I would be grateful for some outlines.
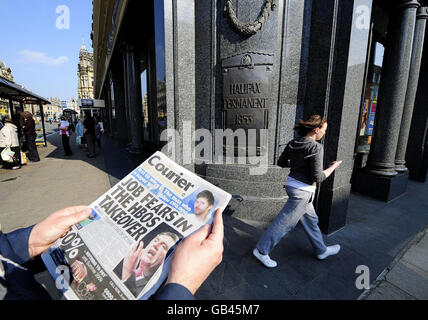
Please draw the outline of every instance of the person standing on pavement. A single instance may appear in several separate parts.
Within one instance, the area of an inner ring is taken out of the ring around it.
[[[70,131],[69,130],[70,125],[65,116],[64,115],[60,117],[59,132],[62,138],[62,143],[64,151],[64,155],[67,156],[71,156],[72,154],[71,148],[69,142]]]
[[[77,122],[76,127],[76,144],[80,146],[78,147],[81,148],[84,143],[83,139],[84,135],[83,119],[81,119],[81,120]]]
[[[2,160],[4,170],[5,169],[10,169],[15,170],[21,168],[21,164],[20,145],[18,135],[18,129],[16,125],[15,126],[9,116],[4,116],[2,121],[4,125],[0,132],[0,154],[5,148],[10,147],[11,151],[15,152],[14,159],[13,163],[6,162]]]
[[[85,114],[84,127],[84,131],[86,142],[88,146],[88,153],[87,157],[92,158],[96,156],[96,152],[95,147],[96,149],[95,130],[95,121],[93,117],[91,116],[90,112],[86,112]]]
[[[28,149],[28,159],[32,162],[39,162],[40,160],[35,141],[37,136],[35,129],[35,123],[34,121],[31,113],[27,111],[22,112],[22,116],[24,120],[23,132],[25,140],[24,144],[25,143]]]
[[[286,182],[285,188],[289,198],[276,218],[263,235],[253,251],[254,256],[266,266],[272,268],[277,266],[277,262],[270,258],[269,254],[281,239],[300,222],[313,247],[316,257],[321,260],[338,253],[340,249],[340,245],[326,246],[323,239],[322,234],[318,226],[318,218],[314,208],[313,203],[316,187],[316,183],[320,183],[332,174],[340,165],[342,161],[333,161],[328,169],[323,170],[323,146],[318,142],[324,135],[327,129],[327,121],[318,115],[313,115],[306,121],[300,120],[295,129],[300,137],[289,142],[278,160],[278,165],[283,168],[290,167],[290,173]]]
[[[95,131],[96,141],[98,148],[101,148],[101,137],[104,132],[104,130],[103,123],[97,119],[95,119],[96,125]]]

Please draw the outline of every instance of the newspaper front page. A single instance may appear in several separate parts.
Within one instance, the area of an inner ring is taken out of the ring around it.
[[[73,226],[70,231],[41,256],[57,286],[67,299],[96,300],[124,300],[147,299],[157,291],[166,278],[174,250],[180,241],[194,232],[205,224],[212,222],[214,213],[218,208],[224,210],[231,199],[231,195],[206,181],[195,174],[177,164],[160,152],[157,152],[90,205],[92,212],[89,218]]]

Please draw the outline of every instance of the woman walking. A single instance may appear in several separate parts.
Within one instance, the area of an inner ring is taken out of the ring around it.
[[[65,156],[70,156],[73,154],[72,153],[69,142],[70,131],[69,130],[70,124],[67,120],[65,116],[61,116],[60,119],[61,120],[59,126],[59,134],[61,135],[62,139],[62,143],[64,150]]]
[[[327,247],[324,243],[322,235],[318,225],[318,218],[313,205],[314,196],[316,189],[316,183],[320,183],[330,176],[336,168],[340,165],[342,161],[334,162],[324,171],[322,167],[323,163],[323,146],[318,142],[324,135],[327,129],[327,121],[318,115],[312,115],[308,121],[300,120],[295,129],[300,137],[289,142],[278,160],[278,165],[283,168],[290,167],[290,173],[286,182],[285,188],[289,198],[276,218],[261,238],[253,251],[254,256],[258,259],[267,267],[276,267],[277,263],[268,256],[279,241],[300,222],[311,243],[317,257],[321,260],[338,253],[340,249],[340,245],[335,245]]]
[[[14,162],[10,163],[2,160],[4,169],[11,169],[13,170],[21,168],[21,162],[20,147],[18,135],[18,130],[17,126],[13,124],[11,118],[8,116],[3,117],[3,122],[4,126],[0,131],[0,154],[5,148],[10,147],[11,151],[15,152],[14,158]]]
[[[25,143],[28,149],[28,159],[32,162],[39,162],[40,160],[35,141],[37,136],[35,129],[35,123],[34,121],[31,113],[25,110],[22,114],[24,121],[23,131],[25,139]]]

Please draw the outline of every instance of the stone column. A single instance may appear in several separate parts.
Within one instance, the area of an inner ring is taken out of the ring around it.
[[[370,151],[366,172],[379,176],[390,177],[397,175],[395,168],[395,157],[398,141],[400,125],[403,113],[404,103],[409,75],[412,46],[416,17],[416,11],[419,5],[417,1],[413,0],[398,1],[390,20],[388,28],[387,43],[382,72],[382,77],[379,90],[379,95],[378,108],[375,123],[375,132],[373,142]]]
[[[130,142],[130,147],[129,149],[130,153],[138,154],[142,153],[143,141],[142,109],[141,94],[141,84],[139,80],[139,68],[137,64],[138,60],[134,48],[133,44],[127,44],[124,52],[125,88],[125,100],[129,114],[130,136],[129,138]]]
[[[286,197],[283,187],[287,171],[275,165],[276,161],[285,145],[293,136],[292,127],[295,121],[296,108],[301,108],[302,93],[298,89],[303,87],[299,75],[304,74],[300,66],[303,59],[301,50],[304,34],[308,33],[304,24],[305,13],[310,15],[310,1],[291,0],[287,1],[256,0],[240,1],[195,1],[195,57],[196,63],[195,104],[198,108],[195,117],[196,129],[204,128],[207,134],[197,138],[195,154],[205,162],[195,164],[195,171],[207,180],[234,195],[240,195],[245,201],[231,199],[230,210],[234,217],[260,221],[272,221],[284,204]],[[221,133],[225,133],[228,128],[231,133],[225,140],[234,142],[231,136],[240,130],[245,132],[245,138],[236,140],[245,141],[246,146],[254,145],[253,141],[262,136],[260,129],[264,129],[265,143],[257,143],[257,147],[266,148],[256,157],[241,156],[247,151],[242,146],[237,153],[223,143]],[[262,107],[231,109],[224,100],[249,101],[255,97],[265,102]],[[247,84],[257,83],[260,90],[256,95],[243,92],[238,95],[230,87],[239,83]],[[250,139],[249,130],[258,129],[254,139]],[[239,121],[242,111],[249,120]],[[207,145],[211,146],[204,149],[203,157],[199,147]],[[224,153],[225,149],[230,152],[227,161]],[[249,30],[248,24],[257,27],[253,30]],[[238,152],[242,152],[239,160],[237,156]],[[281,108],[281,116],[277,115]]]
[[[379,98],[374,128],[374,136],[369,155],[367,166],[362,170],[356,173],[352,188],[358,192],[387,202],[406,192],[408,179],[407,174],[398,174],[395,168],[395,158],[398,142],[408,82],[416,18],[416,13],[419,3],[414,0],[399,0],[393,2],[394,7],[391,13],[388,26],[387,41],[382,71],[382,76],[379,89]]]
[[[428,110],[427,106],[428,96],[428,39],[425,39],[421,65],[420,74],[410,129],[406,152],[406,164],[408,171],[409,179],[420,182],[424,182],[427,180],[428,162],[428,147],[427,142],[428,132]],[[426,33],[424,37],[428,38],[428,33]]]
[[[418,84],[422,55],[423,46],[425,34],[426,22],[428,15],[427,7],[420,7],[417,12],[416,20],[416,24],[413,45],[410,69],[410,73],[408,82],[403,114],[400,130],[395,161],[395,170],[399,172],[404,172],[408,170],[405,165],[405,159],[407,144],[409,136],[409,133],[415,101]]]
[[[371,16],[372,1],[365,0],[345,1],[324,0],[312,2],[311,19],[311,38],[309,53],[305,104],[303,118],[307,119],[311,114],[322,114],[328,120],[328,127],[324,140],[324,168],[327,168],[332,161],[339,160],[343,161],[342,165],[325,181],[318,188],[319,194],[315,202],[320,228],[324,233],[329,234],[345,226],[347,216],[351,186],[350,182],[354,163],[355,134],[357,130],[359,113],[361,106],[361,96],[364,86],[364,76],[366,68],[370,29],[370,21],[362,18]]]
[[[113,133],[112,126],[112,105],[110,87],[110,83],[109,80],[105,86],[104,94],[104,98],[106,105],[106,114],[107,128],[104,129],[107,131],[108,131],[110,138],[112,135],[112,131]]]
[[[115,104],[115,130],[114,134],[118,141],[121,146],[125,146],[128,142],[125,103],[124,79],[123,67],[122,58],[116,59],[118,60],[113,59],[112,64],[112,74],[114,102]]]
[[[167,129],[174,129],[180,133],[180,137],[175,136],[175,155],[170,154],[171,150],[167,152],[176,162],[193,172],[195,168],[192,156],[194,149],[194,144],[192,141],[192,135],[195,129],[195,116],[196,110],[199,106],[195,102],[195,27],[195,0],[181,0],[179,1],[164,1],[163,8],[157,1],[155,5],[155,10],[163,10],[164,14],[165,42],[165,79],[162,79],[158,63],[157,61],[156,80],[165,82],[165,89],[167,110],[166,114],[167,118]],[[156,39],[157,45],[160,39]]]

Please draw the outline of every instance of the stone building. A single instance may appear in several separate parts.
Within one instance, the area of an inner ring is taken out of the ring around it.
[[[44,108],[44,115],[47,120],[59,120],[59,118],[62,114],[62,103],[60,99],[58,98],[48,98],[50,104],[45,105]]]
[[[243,130],[250,137],[250,130],[257,130],[255,136],[242,151],[232,144],[234,152],[256,150],[256,156],[239,163],[216,162],[219,155],[209,151],[202,155],[204,162],[187,162],[185,153],[176,152],[175,160],[228,192],[241,195],[244,201],[230,203],[234,216],[256,220],[269,221],[276,215],[286,199],[282,186],[289,172],[276,166],[276,162],[288,141],[294,137],[293,127],[298,120],[318,113],[328,120],[328,131],[322,142],[325,150],[325,167],[334,160],[343,160],[343,164],[318,190],[316,204],[322,232],[330,233],[345,226],[350,192],[358,192],[387,202],[406,192],[408,178],[425,182],[428,165],[427,128],[428,76],[428,53],[425,29],[427,14],[427,1],[405,0],[322,0],[303,0],[137,1],[106,1],[94,0],[92,36],[95,60],[94,97],[106,101],[106,127],[113,138],[132,152],[144,152],[146,144],[160,150],[165,144],[161,135],[164,129],[175,129],[181,134],[203,128],[214,137],[217,129]],[[177,150],[195,150],[202,138],[176,140]],[[144,121],[142,106],[142,92],[147,92],[148,121]],[[217,149],[223,140],[211,139],[211,151]],[[262,163],[266,164],[262,174],[255,174]]]
[[[14,82],[11,69],[5,66],[5,64],[0,59],[0,78],[2,78],[12,82]],[[0,99],[0,117],[4,116],[8,114],[8,101],[4,99]]]
[[[93,53],[88,51],[85,45],[86,44],[82,44],[79,54],[78,75],[78,99],[94,99],[93,89],[94,79],[94,60]]]
[[[0,62],[0,77],[12,82],[14,82],[11,69],[5,66],[5,65],[1,60]]]

